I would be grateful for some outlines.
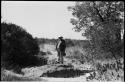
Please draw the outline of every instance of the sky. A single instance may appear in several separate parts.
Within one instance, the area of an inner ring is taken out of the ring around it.
[[[58,38],[59,36],[63,36],[65,38],[76,39],[80,39],[84,40],[86,38],[82,36],[81,33],[75,32],[73,29],[72,31],[73,27],[74,26],[70,23],[70,19],[73,17],[71,11],[68,11],[67,7],[70,6],[72,6],[76,3],[72,1],[67,2],[69,1],[2,1],[2,5],[1,11],[2,17],[2,21],[10,22],[20,26],[22,27],[34,37],[43,38]]]

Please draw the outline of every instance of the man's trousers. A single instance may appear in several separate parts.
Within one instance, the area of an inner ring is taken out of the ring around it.
[[[63,63],[64,60],[63,59],[63,52],[62,51],[58,51],[58,60],[62,65]]]

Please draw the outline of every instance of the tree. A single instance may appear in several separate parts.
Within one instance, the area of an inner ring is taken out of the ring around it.
[[[116,54],[119,54],[120,56],[121,44],[121,30],[123,30],[123,28],[121,27],[123,23],[122,24],[123,19],[121,17],[120,19],[121,13],[124,13],[124,2],[122,1],[84,1],[82,2],[76,2],[75,6],[71,6],[67,8],[71,11],[72,11],[72,15],[75,17],[71,19],[71,23],[75,26],[74,29],[79,32],[82,30],[84,30],[84,31],[82,35],[87,37],[90,41],[90,42],[93,47],[93,49],[103,50],[109,52],[111,52],[116,59]]]
[[[1,37],[2,47],[1,52],[2,50],[1,55],[1,61],[5,63],[2,63],[6,65],[4,66],[7,67],[12,65],[16,66],[17,65],[23,67],[21,66],[25,66],[36,63],[34,55],[37,55],[38,51],[39,53],[39,48],[36,40],[27,32],[21,27],[14,24],[1,23]]]

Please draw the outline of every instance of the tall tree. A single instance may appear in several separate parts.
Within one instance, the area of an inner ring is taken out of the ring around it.
[[[85,1],[81,2],[76,2],[75,6],[71,6],[67,8],[71,11],[72,11],[72,16],[73,14],[74,18],[71,18],[71,22],[74,26],[75,31],[79,31],[84,30],[84,31],[82,35],[87,37],[90,41],[93,46],[98,49],[104,50],[110,52],[108,51],[112,52],[113,55],[116,59],[116,54],[118,54],[120,53],[121,39],[121,30],[123,30],[122,26],[123,22],[122,24],[123,19],[120,17],[122,12],[123,14],[124,12],[124,2],[122,1]]]

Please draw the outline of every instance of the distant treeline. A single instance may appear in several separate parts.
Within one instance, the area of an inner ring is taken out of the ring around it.
[[[84,47],[84,48],[88,46],[90,45],[88,44],[90,44],[88,40],[81,40],[69,39],[65,39],[67,47],[76,46]],[[45,44],[45,43],[49,44],[53,44],[56,45],[57,43],[57,39],[53,39],[43,38],[35,38],[40,46],[40,44]]]

